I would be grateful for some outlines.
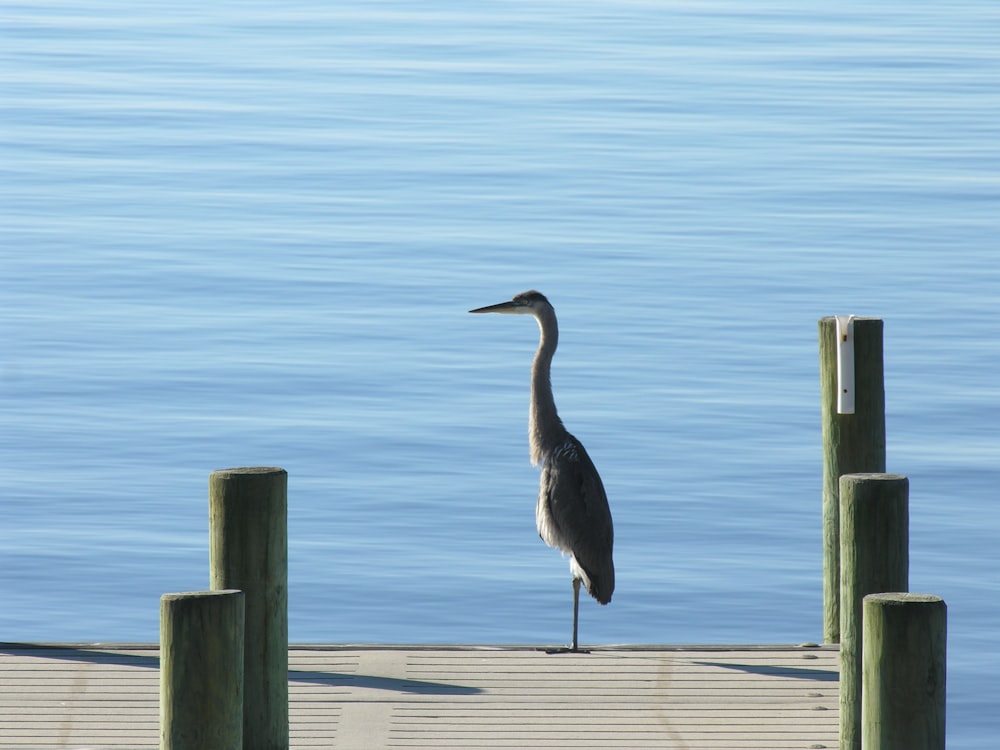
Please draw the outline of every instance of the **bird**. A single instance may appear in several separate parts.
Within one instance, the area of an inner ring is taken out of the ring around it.
[[[613,522],[604,485],[594,464],[581,442],[566,429],[557,412],[551,385],[551,363],[558,344],[558,326],[554,308],[547,298],[538,291],[530,290],[517,295],[508,301],[474,309],[468,312],[532,315],[540,328],[539,345],[532,364],[529,418],[529,441],[531,463],[540,467],[540,484],[536,510],[536,524],[539,535],[544,542],[568,555],[573,584],[573,622],[571,651],[578,652],[579,597],[581,584],[600,605],[607,605],[611,600],[616,585],[613,558]]]

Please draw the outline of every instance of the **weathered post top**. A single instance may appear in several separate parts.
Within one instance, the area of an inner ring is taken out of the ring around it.
[[[284,469],[277,467],[237,467],[235,468],[221,469],[213,471],[211,475],[219,475],[226,478],[244,475],[279,474],[288,475]]]

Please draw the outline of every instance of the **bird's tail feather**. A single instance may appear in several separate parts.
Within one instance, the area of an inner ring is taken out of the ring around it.
[[[613,562],[610,561],[599,570],[595,571],[587,571],[587,575],[583,579],[586,587],[589,594],[602,605],[606,605],[611,601],[615,586],[615,574]]]

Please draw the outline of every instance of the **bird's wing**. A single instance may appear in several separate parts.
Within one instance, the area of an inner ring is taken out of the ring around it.
[[[572,554],[590,579],[589,592],[602,603],[609,601],[614,588],[614,569],[612,560],[613,538],[613,524],[605,490],[595,466],[581,443],[569,435],[567,440],[548,457],[545,468],[546,482],[544,488],[552,524],[559,540],[557,546]]]

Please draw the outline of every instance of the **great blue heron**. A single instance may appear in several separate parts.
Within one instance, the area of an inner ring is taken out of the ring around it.
[[[573,618],[572,651],[578,651],[578,619],[580,582],[602,606],[611,601],[615,583],[613,559],[613,523],[603,483],[592,461],[580,441],[567,431],[558,415],[552,392],[550,376],[551,363],[558,344],[558,327],[554,309],[545,296],[533,290],[517,295],[510,301],[475,309],[470,313],[528,314],[534,316],[540,328],[540,343],[532,365],[529,423],[530,454],[533,465],[541,465],[540,489],[536,510],[537,529],[542,540],[570,555],[570,568],[573,575]]]

